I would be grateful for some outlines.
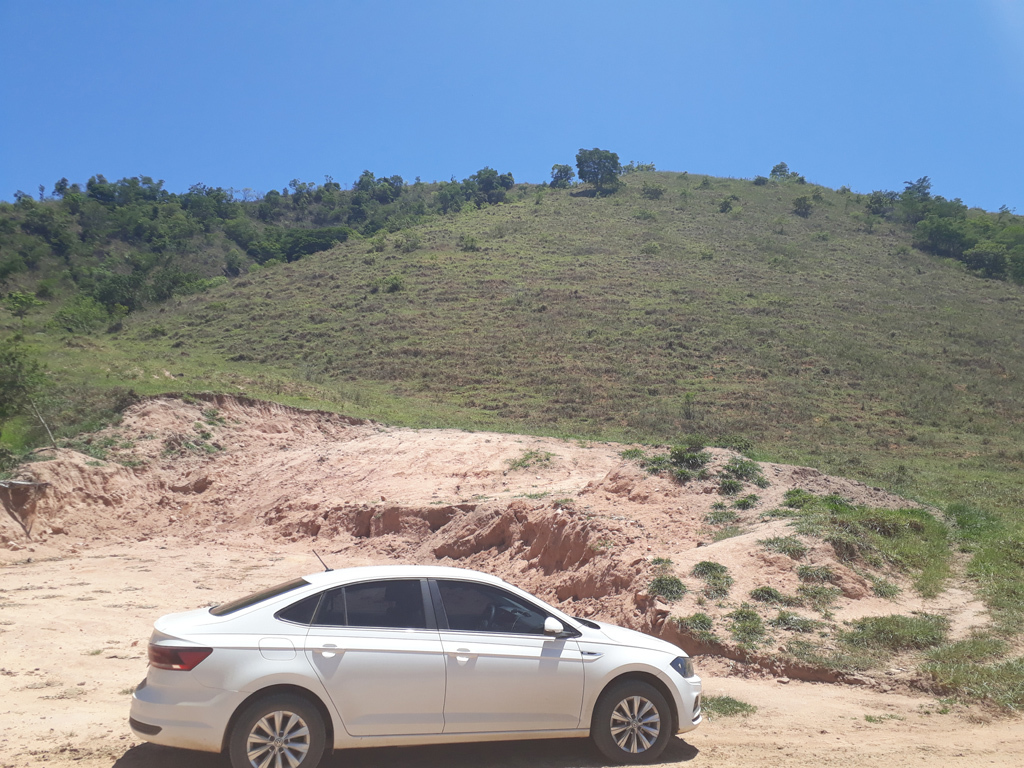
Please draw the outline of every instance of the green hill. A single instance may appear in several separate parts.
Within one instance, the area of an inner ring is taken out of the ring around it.
[[[923,500],[944,511],[1002,633],[1024,628],[1021,512],[1024,496],[1024,292],[1017,275],[1024,262],[1022,217],[978,211],[913,190],[865,195],[816,187],[789,173],[749,181],[647,171],[625,174],[618,192],[597,196],[587,187],[513,186],[510,178],[485,169],[464,182],[429,186],[363,176],[364,189],[294,184],[292,194],[239,202],[224,190],[194,189],[186,196],[167,195],[153,183],[117,182],[111,201],[66,189],[63,199],[0,206],[0,273],[10,312],[0,313],[0,349],[10,360],[39,360],[46,375],[33,405],[64,440],[98,423],[138,394],[214,390],[245,394],[416,427],[443,426],[667,444],[695,434],[763,460],[808,464]],[[6,411],[3,438],[10,456],[45,441],[45,434],[27,407]]]

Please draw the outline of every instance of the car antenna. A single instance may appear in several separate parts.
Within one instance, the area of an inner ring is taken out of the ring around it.
[[[314,554],[323,566],[324,566],[325,572],[331,572],[333,569],[327,566],[327,565],[315,550],[312,550]]]

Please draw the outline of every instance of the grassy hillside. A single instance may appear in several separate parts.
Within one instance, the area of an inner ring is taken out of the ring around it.
[[[138,392],[221,390],[328,408],[408,426],[451,426],[659,443],[698,433],[713,442],[743,446],[758,458],[810,464],[936,504],[958,528],[960,547],[975,554],[970,569],[1006,632],[1022,627],[1020,521],[1024,492],[1024,288],[1012,281],[980,279],[959,262],[915,249],[913,229],[868,212],[866,196],[785,180],[766,183],[644,171],[627,175],[618,193],[596,198],[585,188],[516,187],[504,204],[421,217],[414,226],[360,236],[297,261],[254,269],[229,281],[131,313],[118,333],[67,334],[46,324],[52,306],[17,320],[5,315],[0,332],[21,332],[55,378],[87,387],[129,387]],[[972,210],[965,221],[982,227],[995,216]],[[29,427],[6,431],[15,444]]]

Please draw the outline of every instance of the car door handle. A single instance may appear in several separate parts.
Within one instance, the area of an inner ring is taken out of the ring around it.
[[[451,655],[460,663],[465,663],[478,654],[473,653],[470,649],[464,648],[457,648]]]
[[[334,644],[325,644],[314,651],[321,654],[325,658],[333,658],[338,650],[338,646]]]

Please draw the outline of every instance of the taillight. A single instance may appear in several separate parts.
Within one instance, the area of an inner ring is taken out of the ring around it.
[[[179,647],[155,645],[151,643],[148,647],[148,657],[150,665],[160,669],[188,671],[193,669],[213,652],[213,648],[201,647]]]

